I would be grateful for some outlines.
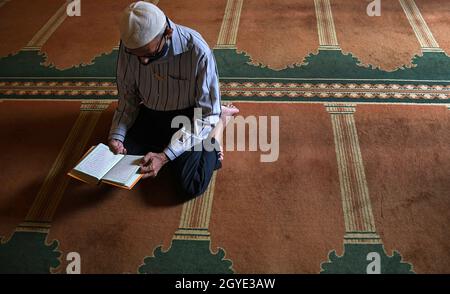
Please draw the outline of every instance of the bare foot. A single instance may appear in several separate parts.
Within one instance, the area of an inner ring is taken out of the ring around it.
[[[234,106],[233,104],[229,103],[230,104],[222,105],[222,113],[220,117],[224,126],[225,127],[226,127],[230,120],[232,116],[233,116],[238,113],[239,113],[239,109]]]
[[[221,161],[224,159],[224,155],[222,143],[222,139],[221,141],[223,131],[226,127],[230,121],[232,116],[236,115],[239,111],[239,109],[235,106],[233,104],[229,103],[230,104],[222,105],[222,113],[220,117],[221,120],[217,127],[214,137],[219,140],[220,145],[219,158]]]

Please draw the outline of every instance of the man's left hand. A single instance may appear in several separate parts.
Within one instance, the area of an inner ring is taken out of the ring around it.
[[[143,178],[154,177],[156,177],[159,171],[169,160],[164,152],[158,153],[148,152],[144,157],[140,165],[140,172],[144,174]]]

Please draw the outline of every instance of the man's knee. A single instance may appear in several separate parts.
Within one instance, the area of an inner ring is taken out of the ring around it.
[[[210,180],[215,169],[217,169],[217,162],[220,162],[216,151],[186,151],[177,158],[172,166],[176,174],[181,187],[181,193],[190,199],[199,196],[205,192],[208,187]]]
[[[181,184],[181,193],[182,191],[184,197],[189,198],[189,199],[197,197],[201,195],[207,190],[209,183],[209,178],[208,181],[198,181],[194,180],[187,182],[189,181],[182,181]]]

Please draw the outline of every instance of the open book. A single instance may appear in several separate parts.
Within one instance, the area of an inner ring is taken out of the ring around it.
[[[101,143],[96,146],[92,146],[73,169],[67,175],[87,183],[100,184],[101,182],[113,185],[130,190],[131,190],[143,175],[139,173],[140,166],[139,165],[144,156],[127,155],[119,154],[115,154],[104,144]]]

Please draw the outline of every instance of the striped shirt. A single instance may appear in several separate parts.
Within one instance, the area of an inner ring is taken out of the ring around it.
[[[153,110],[163,111],[178,110],[193,107],[200,108],[202,115],[192,123],[194,127],[188,128],[184,127],[177,131],[168,145],[164,152],[171,161],[202,140],[207,138],[210,132],[218,122],[221,111],[218,70],[214,56],[212,51],[199,33],[189,28],[174,23],[168,19],[168,23],[173,30],[172,36],[169,40],[169,49],[165,56],[147,65],[142,65],[136,56],[126,52],[123,44],[120,45],[117,70],[118,105],[115,111],[109,135],[109,139],[124,141],[127,131],[133,124],[137,117],[140,103]]]

